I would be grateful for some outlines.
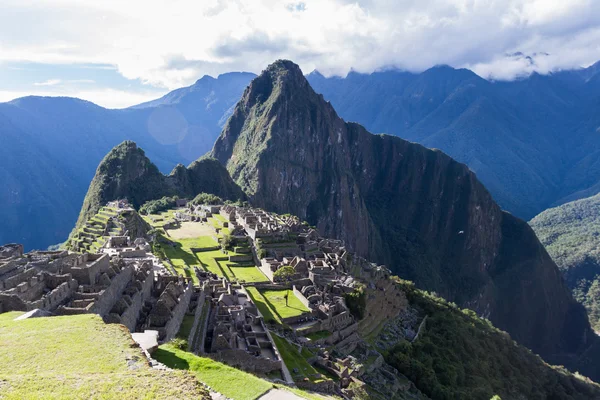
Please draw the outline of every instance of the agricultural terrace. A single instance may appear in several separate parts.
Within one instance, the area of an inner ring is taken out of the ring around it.
[[[295,382],[303,381],[306,378],[312,382],[317,383],[329,379],[312,365],[307,361],[315,355],[303,346],[300,352],[297,346],[290,343],[285,339],[276,335],[272,336],[282,357]]]
[[[92,314],[29,319],[13,321],[21,312],[7,312],[0,315],[0,397],[4,399],[62,398],[77,399],[99,398],[108,399],[140,398],[189,398],[210,399],[208,392],[202,388],[191,374],[181,371],[161,371],[150,367],[139,347],[135,346],[127,329],[117,324],[105,324],[99,316]]]
[[[286,318],[294,317],[311,312],[308,308],[298,300],[291,290],[259,290],[253,287],[246,287],[248,294],[256,305],[263,316],[266,322],[275,322],[282,324],[282,320]],[[286,302],[286,293],[287,295],[287,305]]]

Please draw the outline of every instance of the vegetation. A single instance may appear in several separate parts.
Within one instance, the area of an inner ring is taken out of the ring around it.
[[[290,282],[293,278],[296,273],[295,269],[293,267],[289,266],[284,266],[280,268],[273,274],[273,277],[274,281],[279,282]]]
[[[141,206],[139,210],[140,214],[157,214],[163,211],[168,210],[176,206],[176,202],[179,198],[178,196],[174,196],[170,197],[165,196],[157,200],[152,200],[148,201]]]
[[[153,358],[166,365],[171,368],[178,369],[189,370],[196,376],[198,380],[206,384],[216,391],[226,396],[235,400],[253,400],[261,396],[273,387],[271,383],[261,379],[253,375],[215,361],[209,358],[200,357],[185,351],[170,343],[161,346],[153,354]]]
[[[361,287],[355,288],[352,292],[345,294],[345,300],[348,307],[351,313],[359,320],[363,318],[365,313],[366,305],[366,294],[363,286],[359,286]]]
[[[223,204],[223,199],[220,197],[216,195],[208,193],[198,193],[190,203],[194,205],[199,205],[203,204],[208,205],[219,205]]]
[[[276,323],[283,324],[282,319],[301,315],[311,311],[305,306],[304,306],[290,290],[266,290],[260,291],[253,287],[247,287],[246,289],[253,302],[254,302],[263,316],[266,322],[271,323]]]
[[[538,237],[565,277],[567,283],[572,290],[575,299],[585,306],[592,326],[595,330],[600,331],[600,194],[589,198],[568,203],[553,209],[547,210],[536,217],[530,222]]]
[[[384,355],[387,361],[410,379],[422,392],[435,399],[489,399],[496,395],[507,398],[548,399],[587,399],[600,397],[600,386],[585,378],[570,373],[562,367],[551,367],[529,350],[517,344],[505,333],[493,327],[489,321],[477,317],[473,311],[460,309],[454,304],[423,291],[415,289],[413,285],[400,281],[412,306],[428,318],[425,329],[414,343],[403,341]]]
[[[181,372],[160,371],[150,368],[138,346],[132,346],[132,340],[127,330],[120,325],[104,323],[100,317],[92,314],[46,318],[35,318],[19,321],[13,320],[20,312],[0,313],[0,396],[4,399],[73,398],[78,399],[101,398],[106,399],[141,398],[208,398],[208,394],[190,374]]]
[[[327,379],[306,360],[314,355],[304,348],[299,352],[298,347],[288,342],[287,340],[276,335],[272,335],[276,345],[286,366],[292,375],[292,377],[296,382],[301,381],[306,378],[315,383]]]

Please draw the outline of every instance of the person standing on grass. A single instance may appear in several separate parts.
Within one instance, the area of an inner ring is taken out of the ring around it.
[[[288,302],[289,290],[287,291],[286,292],[284,296],[286,304],[286,307],[288,307]]]

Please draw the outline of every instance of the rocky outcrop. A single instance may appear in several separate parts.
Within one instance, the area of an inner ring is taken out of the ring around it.
[[[270,66],[247,88],[212,151],[212,155],[225,165],[233,178],[245,191],[254,205],[277,212],[295,214],[315,225],[327,236],[343,239],[353,251],[374,261],[388,265],[395,273],[487,317],[521,343],[544,355],[576,352],[585,345],[590,328],[584,311],[572,298],[555,265],[526,223],[502,211],[473,173],[466,167],[444,154],[392,136],[371,134],[358,124],[342,121],[330,104],[312,90],[298,66],[288,61],[278,61]]]
[[[216,160],[209,158],[203,158],[194,162],[187,168],[182,165],[176,166],[170,175],[164,176],[158,169],[146,156],[143,150],[131,141],[125,141],[114,148],[108,153],[98,167],[87,193],[77,222],[76,229],[80,227],[106,203],[118,199],[127,198],[132,205],[137,208],[147,201],[165,196],[177,195],[192,198],[200,192],[205,192],[215,194],[225,199],[237,200],[245,197],[242,191],[232,180],[225,168]]]

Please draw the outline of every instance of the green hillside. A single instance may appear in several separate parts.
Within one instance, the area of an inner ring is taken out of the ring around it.
[[[151,368],[140,349],[133,341],[127,329],[119,325],[104,323],[98,315],[84,315],[29,319],[13,321],[21,312],[0,313],[0,398],[5,399],[134,399],[210,399],[207,391],[189,373],[178,371],[160,371]]]
[[[596,331],[600,331],[600,194],[592,197],[568,203],[545,211],[533,219],[530,223],[541,241],[562,272],[568,285],[572,289],[574,297],[586,307],[592,326]]]

